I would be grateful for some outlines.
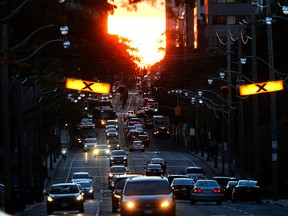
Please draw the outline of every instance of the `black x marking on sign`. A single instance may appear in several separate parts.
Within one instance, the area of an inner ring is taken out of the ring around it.
[[[92,91],[93,91],[91,88],[91,87],[94,83],[87,84],[86,82],[82,82],[86,85],[84,86],[86,87],[82,88],[83,90],[87,88],[88,89]]]
[[[257,84],[256,86],[260,88],[256,91],[258,92],[262,91],[260,90],[266,91],[268,90],[263,87],[265,87],[267,83],[265,83],[261,85]]]

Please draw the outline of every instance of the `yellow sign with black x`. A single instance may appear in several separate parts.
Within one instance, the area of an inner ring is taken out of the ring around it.
[[[82,80],[80,79],[66,78],[66,82],[65,87],[69,89],[79,90],[82,91],[86,91],[90,92],[106,94],[110,93],[110,87],[111,85],[107,83],[94,82]]]
[[[271,92],[283,90],[284,89],[283,80],[277,80],[275,81],[271,81],[267,82],[250,84],[246,85],[240,85],[239,88],[239,92],[240,96],[242,96],[256,94]]]

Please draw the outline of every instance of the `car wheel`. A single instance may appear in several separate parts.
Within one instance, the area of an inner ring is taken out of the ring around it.
[[[52,210],[49,208],[47,208],[47,215],[52,215],[53,214],[53,210]]]
[[[79,213],[84,213],[84,206],[83,204],[79,210]]]
[[[117,207],[115,204],[112,204],[112,211],[113,213],[117,213],[118,208]]]
[[[195,200],[191,199],[190,198],[190,203],[191,205],[195,205]]]

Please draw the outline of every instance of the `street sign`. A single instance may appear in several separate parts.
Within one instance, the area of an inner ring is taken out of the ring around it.
[[[271,92],[283,90],[284,89],[283,82],[282,80],[277,80],[275,81],[271,81],[267,82],[250,84],[246,85],[240,85],[239,88],[239,92],[240,96],[256,94]]]
[[[77,79],[70,78],[66,78],[66,83],[65,87],[69,89],[79,90],[82,91],[86,91],[90,92],[106,94],[110,93],[110,84],[106,83],[104,83],[94,82]]]

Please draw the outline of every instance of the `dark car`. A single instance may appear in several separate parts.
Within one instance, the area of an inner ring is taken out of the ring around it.
[[[191,191],[193,188],[195,183],[193,179],[189,178],[176,178],[172,181],[171,186],[171,188],[175,197],[176,200],[178,198],[190,199]]]
[[[89,181],[78,181],[77,184],[78,184],[82,187],[81,188],[82,193],[85,199],[86,198],[94,199],[94,187],[91,182],[92,181],[87,180]]]
[[[113,167],[112,165],[108,171],[107,170],[108,178],[108,183],[110,186],[111,182],[111,181],[114,175],[121,175],[126,174],[129,172],[125,169],[127,168],[123,165],[113,165]]]
[[[197,180],[191,193],[190,203],[191,205],[196,203],[197,202],[216,202],[217,205],[221,205],[222,204],[223,196],[221,189],[219,185],[216,180],[210,180],[204,179],[206,180],[199,179],[201,180]]]
[[[53,213],[53,211],[74,210],[79,210],[79,213],[84,213],[84,198],[79,188],[76,183],[60,183],[56,184],[53,184],[48,191],[45,191],[47,207],[47,214],[49,215]]]
[[[135,178],[127,179],[124,186],[120,202],[120,216],[135,215],[163,215],[176,216],[176,206],[174,197],[167,179],[163,177],[139,177]]]
[[[150,136],[147,134],[140,134],[136,136],[135,139],[135,140],[139,140],[143,142],[142,143],[146,146],[144,147],[149,147],[150,143]]]
[[[162,158],[160,158],[156,157],[158,158],[153,158],[149,161],[146,163],[151,164],[160,164],[164,172],[165,173],[166,173],[167,167],[167,162]]]
[[[111,139],[113,140],[109,140],[108,145],[108,146],[110,149],[110,151],[115,150],[120,150],[120,145],[119,140],[115,139]]]
[[[160,176],[164,175],[164,171],[161,166],[160,164],[147,164],[147,167],[145,169],[145,175],[148,176]]]
[[[262,194],[260,186],[258,185],[258,181],[252,180],[239,180],[232,192],[232,202],[236,203],[238,201],[256,201],[257,204],[260,204],[262,201]]]
[[[120,200],[125,182],[128,178],[131,178],[140,177],[144,175],[136,174],[128,174],[126,175],[120,175],[114,176],[113,180],[111,184],[112,196],[112,212],[114,213],[118,212],[117,211],[120,207]]]
[[[223,191],[226,187],[228,182],[231,181],[237,181],[239,180],[235,177],[221,176],[215,176],[214,175],[213,180],[216,180]]]
[[[238,181],[229,181],[226,186],[223,190],[224,198],[226,200],[231,200],[232,198],[232,192],[236,185],[237,185]]]
[[[110,166],[118,164],[124,164],[126,167],[128,164],[128,154],[123,150],[112,150],[109,156],[109,160]]]
[[[129,151],[132,152],[136,150],[137,152],[137,150],[143,152],[145,152],[145,145],[141,142],[143,141],[137,140],[133,140],[135,141],[132,141],[129,147]]]
[[[175,178],[191,178],[189,176],[180,174],[169,174],[167,177],[168,180],[170,185],[171,185],[171,184]]]

